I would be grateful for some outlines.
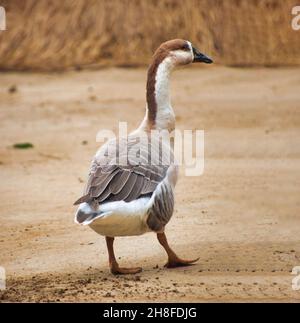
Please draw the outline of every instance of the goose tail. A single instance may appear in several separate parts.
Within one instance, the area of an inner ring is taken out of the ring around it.
[[[103,212],[99,210],[95,211],[88,203],[84,202],[79,205],[79,206],[76,213],[75,212],[74,222],[78,224],[84,225],[88,225],[92,222],[97,218],[104,216],[105,212]]]

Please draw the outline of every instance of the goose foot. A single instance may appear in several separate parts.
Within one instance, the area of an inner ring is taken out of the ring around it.
[[[201,258],[197,258],[192,260],[184,260],[177,257],[178,258],[170,259],[169,259],[167,263],[163,266],[165,267],[168,268],[173,268],[186,266],[190,266],[192,265],[200,259]]]
[[[128,268],[124,268],[111,266],[111,273],[115,275],[119,275],[134,274],[140,273],[142,270],[142,268],[140,267]]]
[[[199,258],[198,258],[191,260],[184,260],[179,258],[176,254],[170,247],[167,240],[165,233],[164,232],[162,233],[157,233],[157,237],[160,244],[162,245],[166,252],[168,256],[168,261],[165,265],[165,267],[169,268],[173,268],[185,266],[189,266],[193,264],[199,260]]]
[[[141,272],[142,270],[143,269],[139,267],[131,268],[125,268],[119,267],[119,265],[116,259],[114,252],[113,244],[114,242],[114,238],[112,237],[106,237],[106,242],[108,251],[109,259],[110,270],[112,274],[117,275],[131,274],[135,274]]]

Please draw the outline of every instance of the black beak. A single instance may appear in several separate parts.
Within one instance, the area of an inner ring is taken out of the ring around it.
[[[209,64],[213,63],[213,60],[207,56],[198,51],[197,49],[193,47],[193,52],[194,58],[193,62],[201,62]]]

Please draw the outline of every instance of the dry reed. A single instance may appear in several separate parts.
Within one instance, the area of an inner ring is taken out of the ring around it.
[[[0,4],[7,10],[7,30],[0,32],[0,70],[62,70],[70,67],[115,65],[124,66],[134,66],[147,64],[152,53],[161,42],[174,38],[182,38],[190,40],[203,51],[214,57],[216,62],[226,65],[244,66],[255,65],[300,65],[300,33],[291,29],[291,8],[297,4],[296,0],[172,0],[68,0],[64,1],[56,0],[1,0]]]

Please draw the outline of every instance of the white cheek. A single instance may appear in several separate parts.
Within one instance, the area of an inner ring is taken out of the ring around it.
[[[175,59],[178,64],[188,64],[192,62],[193,60],[193,55],[191,51],[175,50],[177,51],[173,51],[172,53]]]
[[[192,58],[192,62],[194,59],[193,48],[191,42],[187,41],[188,45],[190,49],[190,53]]]

